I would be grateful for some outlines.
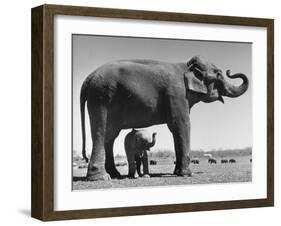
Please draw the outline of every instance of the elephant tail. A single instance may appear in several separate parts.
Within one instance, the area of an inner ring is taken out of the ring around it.
[[[81,88],[80,97],[80,108],[81,120],[82,138],[82,153],[83,159],[87,162],[88,162],[88,158],[87,158],[85,145],[86,141],[85,124],[85,104],[87,100],[87,82],[84,82]]]

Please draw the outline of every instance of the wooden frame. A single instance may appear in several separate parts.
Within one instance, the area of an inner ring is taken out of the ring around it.
[[[249,18],[222,16],[199,15],[191,14],[159,12],[116,9],[94,8],[70,6],[48,5],[43,5],[32,9],[32,195],[31,216],[44,221],[53,220],[91,218],[121,216],[195,211],[227,209],[272,206],[274,205],[274,40],[274,21],[271,19]],[[54,15],[64,15],[106,17],[166,21],[189,22],[231,25],[252,26],[263,27],[267,28],[267,198],[250,200],[212,202],[180,204],[115,208],[96,209],[86,210],[54,211],[54,195],[53,182],[54,178],[53,159],[53,140],[54,120],[53,113],[54,109],[53,102],[54,95],[53,78],[53,52],[54,44],[53,39]]]

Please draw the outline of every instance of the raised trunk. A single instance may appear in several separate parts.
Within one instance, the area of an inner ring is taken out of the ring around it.
[[[237,97],[245,93],[249,86],[249,81],[245,74],[239,73],[231,75],[230,74],[230,70],[227,70],[226,73],[227,77],[232,78],[230,79],[240,78],[244,81],[243,82],[240,86],[235,86],[231,84],[224,80],[222,80],[223,82],[223,90],[222,94],[223,96],[232,97],[232,98]]]
[[[153,147],[155,145],[156,139],[156,133],[153,133],[152,137],[152,141],[153,142],[149,143],[149,148]]]

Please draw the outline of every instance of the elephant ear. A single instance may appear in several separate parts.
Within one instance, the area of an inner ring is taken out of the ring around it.
[[[204,94],[207,94],[208,92],[207,86],[205,84],[203,80],[203,76],[199,76],[194,73],[195,72],[189,71],[184,74],[184,76],[185,84],[187,89],[196,92]]]

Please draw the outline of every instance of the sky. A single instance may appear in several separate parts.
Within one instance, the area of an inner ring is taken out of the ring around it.
[[[225,103],[223,104],[218,101],[211,103],[205,103],[201,102],[195,105],[191,110],[191,150],[198,150],[208,151],[216,149],[228,149],[243,148],[252,146],[252,89],[251,85],[252,75],[252,65],[251,61],[252,47],[251,43],[224,42],[189,40],[184,40],[126,37],[117,37],[86,35],[78,35],[72,35],[72,65],[73,97],[73,150],[79,153],[81,152],[82,143],[80,109],[80,89],[83,82],[88,75],[101,65],[111,61],[123,59],[150,59],[169,62],[186,62],[194,56],[197,55],[201,56],[213,63],[224,72],[228,69],[233,73],[242,73],[246,74],[250,82],[250,86],[246,93],[237,98],[230,98],[224,97]],[[174,146],[172,136],[166,125],[159,125],[146,128],[150,132],[157,132],[157,138],[155,146],[150,150],[174,150]],[[124,137],[131,130],[122,130],[116,139],[114,145],[114,155],[119,154],[125,155],[124,146]],[[86,150],[89,155],[91,152],[91,141],[90,126],[86,109]],[[239,78],[235,80],[228,80],[233,84],[238,85],[242,82]]]

